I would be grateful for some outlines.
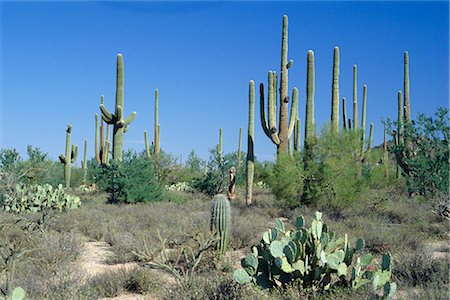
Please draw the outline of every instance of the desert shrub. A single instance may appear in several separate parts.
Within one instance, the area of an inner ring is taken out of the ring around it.
[[[96,293],[100,298],[104,297],[108,297],[110,298],[118,296],[126,290],[127,282],[129,278],[128,271],[124,269],[117,269],[119,270],[105,272],[92,278],[89,285],[92,289],[96,291]]]
[[[126,283],[126,287],[127,291],[140,294],[147,294],[156,292],[160,292],[163,283],[157,274],[152,270],[145,268],[141,268],[137,267],[129,271],[129,277]]]
[[[97,183],[99,187],[109,193],[109,203],[125,203],[148,202],[155,202],[163,200],[163,191],[153,171],[153,165],[151,161],[143,155],[137,155],[135,151],[130,150],[124,153],[123,161],[116,161],[112,160],[109,164],[101,166],[102,172],[97,175]]]
[[[210,196],[213,196],[217,194],[222,193],[225,188],[226,184],[226,178],[228,174],[228,162],[224,158],[219,156],[217,149],[210,149],[210,158],[206,166],[207,170],[206,174],[199,178],[194,180],[191,186],[198,191],[206,194]]]
[[[409,123],[404,124],[404,143],[397,143],[391,147],[391,151],[395,154],[398,163],[407,179],[408,192],[412,193],[418,193],[422,195],[432,195],[436,189],[443,192],[448,192],[449,186],[449,170],[448,166],[449,158],[449,138],[450,128],[448,122],[448,109],[440,107],[434,116],[428,116],[421,114],[414,120]],[[388,124],[392,131],[393,124]]]
[[[276,198],[276,203],[282,207],[294,207],[300,205],[300,196],[302,185],[301,166],[299,158],[297,156],[293,157],[283,153],[278,154],[276,162],[268,177],[268,184]]]

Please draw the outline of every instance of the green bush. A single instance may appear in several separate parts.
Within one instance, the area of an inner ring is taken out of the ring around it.
[[[404,125],[404,143],[397,143],[391,147],[391,151],[395,154],[398,163],[407,179],[408,192],[412,193],[418,193],[422,195],[431,195],[437,190],[444,192],[448,192],[449,188],[449,140],[450,128],[448,122],[448,109],[440,107],[434,117],[423,114],[419,115],[416,121]],[[393,124],[388,124],[391,129]]]
[[[143,155],[137,155],[136,152],[130,150],[124,154],[122,162],[112,160],[108,165],[101,165],[101,172],[96,173],[96,183],[100,190],[104,190],[109,193],[109,203],[125,203],[148,202],[155,202],[163,200],[163,190],[158,181],[153,171],[152,161]]]

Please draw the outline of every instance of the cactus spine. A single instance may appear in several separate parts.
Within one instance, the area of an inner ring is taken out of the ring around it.
[[[278,132],[277,134],[276,121],[276,109],[277,90],[276,92],[277,81],[276,72],[269,71],[268,76],[268,123],[266,122],[264,100],[264,85],[260,84],[260,113],[262,126],[265,133],[276,146],[277,144],[277,153],[284,152],[287,150],[288,141],[291,136],[296,118],[298,109],[298,98],[296,103],[294,98],[291,105],[289,124],[288,123],[288,107],[289,103],[288,88],[288,71],[293,63],[292,59],[288,62],[287,58],[288,54],[288,18],[285,14],[283,17],[282,34],[281,67],[280,89],[279,87],[280,97],[279,124]]]
[[[211,203],[211,208],[210,229],[218,235],[219,241],[218,239],[217,249],[220,254],[224,255],[227,249],[230,229],[231,220],[230,205],[229,201],[225,195],[215,195]]]
[[[338,132],[339,124],[339,70],[340,58],[339,47],[335,47],[334,50],[333,66],[332,85],[332,101],[331,120],[331,124],[332,132],[336,133]]]
[[[124,107],[124,75],[123,56],[119,53],[117,57],[116,70],[117,70],[116,79],[116,94],[115,113],[113,114],[109,112],[103,104],[100,105],[100,109],[102,113],[102,119],[108,124],[114,125],[113,130],[113,159],[118,161],[122,161],[123,153],[123,135],[128,129],[128,125],[133,121],[136,116],[136,112],[132,112],[125,120],[123,119]]]
[[[357,130],[359,126],[358,125],[358,114],[357,95],[357,68],[356,63],[353,67],[353,123],[354,121],[353,128],[355,130]]]
[[[311,147],[314,142],[315,138],[314,109],[314,97],[315,79],[314,52],[309,49],[307,57],[307,84],[306,91],[307,95],[306,106],[305,134],[304,146],[306,155],[309,157],[312,155],[311,151],[312,151]]]
[[[159,155],[160,151],[160,127],[158,115],[159,113],[159,108],[158,104],[159,100],[159,92],[157,88],[155,91],[155,98],[154,117],[154,153],[156,157]]]
[[[347,128],[347,123],[346,125],[347,119],[346,103],[346,99],[344,96],[342,99],[342,103],[343,119],[343,127],[345,131]]]
[[[238,148],[237,155],[238,167],[239,169],[242,162],[241,159],[241,155],[242,139],[242,128],[240,128],[239,131],[239,137]]]
[[[60,160],[64,165],[64,172],[65,186],[66,188],[70,188],[71,166],[71,164],[75,163],[77,157],[78,151],[78,147],[74,145],[71,145],[71,134],[72,128],[71,124],[68,124],[66,131],[66,140],[65,155],[60,154],[59,158]]]
[[[254,175],[254,103],[255,99],[254,90],[254,82],[252,79],[249,84],[249,104],[248,127],[248,136],[246,166],[247,166],[246,175],[246,203],[248,206],[252,204],[252,191]]]
[[[85,138],[84,145],[84,154],[83,159],[81,163],[83,171],[83,184],[87,184],[87,141]]]
[[[409,67],[409,55],[407,51],[405,51],[404,54],[404,113],[405,123],[409,123],[411,119],[410,114],[410,88]]]

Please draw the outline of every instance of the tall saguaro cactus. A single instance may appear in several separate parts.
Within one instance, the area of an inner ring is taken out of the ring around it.
[[[65,186],[66,188],[70,188],[71,166],[71,164],[75,163],[77,157],[78,151],[78,147],[74,145],[71,145],[71,134],[72,128],[71,124],[68,124],[66,131],[66,140],[65,155],[62,154],[59,156],[60,162],[64,164],[64,172]]]
[[[383,144],[383,159],[384,173],[384,177],[386,177],[386,179],[389,175],[388,164],[388,152],[386,132],[386,123],[384,123],[384,127]]]
[[[331,107],[332,105],[331,116],[331,124],[332,132],[337,133],[339,126],[339,70],[340,58],[339,47],[335,47],[334,50],[333,66],[332,85],[332,100]]]
[[[155,91],[155,98],[154,117],[154,152],[155,156],[158,156],[160,152],[160,127],[158,113],[159,115],[159,92],[157,88]]]
[[[311,147],[314,142],[315,138],[314,104],[315,84],[315,76],[314,55],[314,51],[310,50],[307,55],[307,76],[306,99],[306,109],[305,132],[305,139],[304,143],[305,153],[310,156]]]
[[[301,133],[300,128],[300,119],[297,117],[296,123],[294,127],[294,153],[300,153],[300,131]]]
[[[237,154],[238,168],[239,169],[242,162],[241,154],[242,140],[242,128],[240,128],[239,131],[239,138]]]
[[[344,130],[347,129],[347,123],[346,125],[347,120],[347,116],[346,103],[346,99],[344,96],[342,99],[342,103],[343,119],[343,126]]]
[[[268,78],[268,124],[266,121],[264,99],[264,85],[260,84],[260,113],[263,130],[270,139],[277,147],[278,152],[285,152],[287,149],[288,141],[292,134],[293,128],[296,120],[298,108],[298,90],[297,93],[297,97],[294,97],[295,91],[294,88],[289,121],[288,125],[288,106],[290,100],[288,94],[288,71],[294,62],[291,59],[288,63],[288,18],[285,14],[283,17],[282,34],[282,38],[280,84],[279,91],[280,95],[279,99],[280,103],[279,116],[279,127],[277,133],[276,120],[276,105],[277,93],[276,89],[277,83],[277,79],[276,72],[269,71]]]
[[[403,101],[402,92],[400,89],[398,92],[398,112],[396,140],[395,141],[397,145],[401,145],[404,143],[403,138],[403,106],[404,108]],[[396,174],[397,178],[401,178],[401,170],[399,165],[397,163],[396,170]]]
[[[249,83],[249,103],[248,126],[248,136],[246,166],[247,164],[246,177],[246,203],[248,206],[252,204],[252,191],[254,175],[254,100],[255,96],[254,95],[254,82],[252,79]]]
[[[132,112],[125,120],[123,119],[124,107],[124,73],[123,56],[119,53],[117,57],[117,61],[116,68],[117,72],[116,77],[116,94],[115,113],[113,114],[109,112],[103,104],[100,105],[100,109],[102,113],[102,119],[108,124],[113,124],[113,159],[121,162],[123,155],[123,135],[128,129],[128,125],[133,121],[136,116],[136,112]]]
[[[405,123],[409,123],[411,119],[410,112],[410,88],[409,67],[409,55],[407,51],[405,51],[404,54],[404,115]]]
[[[356,130],[359,128],[358,123],[358,113],[357,94],[357,68],[356,63],[353,67],[353,120],[354,124],[353,125],[353,129]]]
[[[367,86],[365,83],[363,86],[363,100],[362,104],[361,129],[362,130],[361,135],[361,154],[364,153],[365,136],[366,122],[366,114],[367,90]]]

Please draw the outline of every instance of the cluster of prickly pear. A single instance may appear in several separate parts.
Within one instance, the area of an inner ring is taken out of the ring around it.
[[[217,247],[218,251],[224,255],[227,249],[230,229],[231,220],[230,205],[229,201],[226,196],[220,194],[213,197],[211,204],[211,208],[210,229],[218,235],[219,239]]]
[[[17,213],[24,211],[38,212],[48,208],[53,209],[57,209],[61,211],[64,211],[78,208],[81,205],[80,198],[75,196],[65,194],[64,189],[60,183],[57,188],[53,188],[49,183],[44,185],[32,185],[28,186],[22,185],[16,185],[15,193],[8,194],[8,193],[3,194],[1,206],[4,210]]]
[[[275,227],[264,233],[258,246],[252,246],[252,252],[241,260],[242,269],[234,271],[234,279],[240,284],[253,283],[264,288],[278,287],[298,281],[306,288],[311,287],[326,290],[335,283],[345,281],[356,289],[366,283],[365,278],[379,278],[377,284],[386,284],[390,279],[390,273],[374,273],[372,277],[365,273],[368,266],[367,262],[371,263],[372,259],[369,253],[359,258],[365,244],[362,238],[357,239],[354,248],[350,246],[347,236],[336,238],[334,234],[322,220],[322,213],[316,211],[315,218],[311,224],[310,228],[306,228],[304,218],[301,216],[296,219],[295,229],[287,230],[283,222],[279,219],[275,219]],[[391,284],[391,290],[395,292],[395,285]]]

